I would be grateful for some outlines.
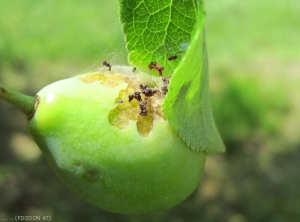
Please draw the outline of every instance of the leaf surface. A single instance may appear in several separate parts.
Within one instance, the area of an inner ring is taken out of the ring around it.
[[[129,63],[134,66],[136,66],[140,69],[154,75],[158,74],[153,70],[149,72],[148,66],[151,62],[155,62],[165,67],[163,75],[169,75],[179,63],[185,52],[195,27],[196,19],[196,5],[195,0],[119,0],[120,4],[120,17],[123,24],[123,30],[126,36],[126,42],[129,53]],[[169,61],[168,58],[174,55],[178,56],[177,59]]]
[[[196,14],[193,14],[195,7],[195,1],[191,0],[172,1],[126,0],[120,0],[121,6],[121,21],[123,22],[129,53],[129,62],[134,65],[146,67],[152,61],[157,61],[172,72],[174,70],[170,79],[169,89],[162,106],[164,115],[172,128],[191,149],[195,151],[202,151],[210,154],[224,152],[225,148],[214,121],[211,108],[209,92],[208,60],[205,40],[203,4],[201,0],[197,0],[197,9]],[[167,60],[169,54],[181,53],[177,64],[171,62]],[[191,23],[184,33],[185,28],[179,28],[188,22],[189,18]],[[185,49],[180,51],[170,51],[167,49],[179,49],[183,44]],[[136,20],[138,17],[142,21]],[[182,36],[186,36],[185,40]]]

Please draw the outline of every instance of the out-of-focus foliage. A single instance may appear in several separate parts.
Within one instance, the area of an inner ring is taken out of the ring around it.
[[[219,130],[221,133],[224,141],[228,143],[233,142],[246,141],[254,137],[258,134],[261,136],[279,136],[286,120],[285,116],[289,114],[290,108],[290,100],[287,94],[285,83],[279,83],[275,80],[269,81],[242,73],[236,75],[228,76],[220,74],[219,80],[221,81],[218,91],[214,95],[213,105],[215,112],[215,118],[219,125]]]
[[[50,169],[26,130],[25,117],[12,107],[0,101],[0,220],[13,218],[17,215],[45,216],[52,215],[52,221],[190,221],[228,221],[232,222],[263,221],[287,222],[298,221],[300,217],[300,179],[299,175],[300,163],[300,102],[299,98],[300,72],[300,43],[299,38],[300,2],[296,0],[264,0],[241,1],[231,0],[206,0],[205,4],[206,8],[206,29],[210,67],[210,86],[213,111],[217,125],[227,147],[227,153],[208,157],[205,174],[194,194],[183,203],[170,210],[149,215],[129,216],[110,213],[94,207],[77,198],[63,185]],[[42,87],[54,81],[97,68],[105,59],[114,64],[125,63],[124,40],[118,20],[117,1],[86,0],[58,1],[11,0],[0,2],[0,82],[32,95]]]

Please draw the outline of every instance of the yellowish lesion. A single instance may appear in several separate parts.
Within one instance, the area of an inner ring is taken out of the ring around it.
[[[151,97],[147,97],[141,93],[141,101],[134,98],[129,102],[129,95],[141,91],[140,84],[147,84],[149,87],[154,88],[156,87],[155,82],[146,82],[140,78],[136,75],[129,76],[118,74],[111,73],[107,74],[97,73],[92,73],[79,77],[78,79],[85,83],[91,83],[98,82],[104,86],[113,88],[118,86],[123,82],[127,83],[127,88],[120,90],[118,95],[114,101],[116,107],[109,112],[108,117],[109,123],[121,129],[126,128],[133,121],[137,122],[136,123],[137,130],[141,136],[148,136],[151,132],[154,125],[154,121],[163,117],[161,106],[164,97],[163,93],[157,93]],[[146,107],[147,113],[142,115],[141,110],[140,103],[146,99],[147,100]]]
[[[154,122],[153,124],[153,119],[152,115],[148,115],[142,116],[143,115],[138,115],[138,118],[136,123],[138,132],[139,132],[141,136],[148,136],[152,130],[153,128]]]
[[[105,86],[107,86],[113,88],[118,86],[120,84],[116,81],[112,80],[105,80],[107,81],[103,81],[99,83]]]
[[[141,109],[140,106],[141,101],[134,99],[129,102],[129,95],[135,92],[140,91],[140,84],[142,83],[135,79],[127,79],[126,81],[128,84],[127,88],[119,91],[119,95],[115,100],[116,107],[109,112],[108,118],[110,123],[115,126],[121,129],[125,128],[129,125],[131,121],[136,121],[137,130],[141,136],[148,136],[151,132],[154,125],[154,121],[163,117],[161,108],[161,104],[163,100],[163,96],[160,92],[151,97],[147,97],[147,104],[146,106],[147,114],[145,115],[140,114]],[[142,93],[141,96],[143,102],[146,98]]]
[[[116,108],[115,108],[109,112],[108,118],[110,123],[115,126],[122,129],[129,125],[131,119],[132,120],[137,120],[137,118],[139,110],[139,101],[135,100],[135,99],[130,102],[129,103],[128,95],[134,93],[134,88],[133,90],[129,84],[125,90],[120,90],[118,96],[115,100],[116,105],[117,104]]]
[[[100,84],[111,88],[114,88],[118,86],[120,80],[124,80],[124,77],[120,75],[116,74],[108,74],[94,73],[90,73],[92,74],[88,74],[82,77],[79,77],[78,79],[85,83],[92,83],[96,81],[99,81]]]
[[[107,75],[102,74],[98,73],[96,74],[88,74],[83,77],[79,77],[78,79],[85,83],[92,83],[96,81],[103,81],[107,80],[108,76],[107,78]]]

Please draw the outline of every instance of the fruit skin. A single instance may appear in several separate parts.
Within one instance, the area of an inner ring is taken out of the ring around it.
[[[128,214],[138,214],[167,209],[179,203],[189,196],[197,186],[203,172],[206,157],[204,153],[191,151],[172,130],[164,119],[155,120],[153,129],[149,136],[143,137],[137,131],[135,121],[131,122],[128,127],[121,129],[110,124],[108,120],[108,112],[116,107],[115,100],[120,90],[126,88],[127,83],[122,80],[117,80],[118,86],[111,87],[100,84],[98,80],[91,83],[84,83],[77,77],[59,81],[47,86],[37,94],[40,98],[40,103],[34,117],[27,122],[31,134],[43,153],[50,166],[67,187],[89,203],[112,212]],[[125,71],[132,68],[123,67]]]

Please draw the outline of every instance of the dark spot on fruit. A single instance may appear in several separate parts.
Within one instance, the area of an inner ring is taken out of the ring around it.
[[[78,167],[82,166],[82,163],[79,161],[74,161],[74,165]]]
[[[98,177],[99,176],[99,172],[95,169],[90,169],[85,172],[89,175],[88,176],[94,179]]]
[[[136,71],[136,67],[133,67],[132,72],[135,72]]]

